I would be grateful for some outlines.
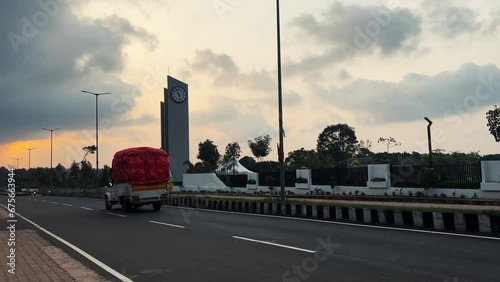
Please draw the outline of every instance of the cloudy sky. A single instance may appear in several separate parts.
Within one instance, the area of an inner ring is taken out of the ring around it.
[[[273,150],[267,159],[277,160],[275,144],[278,140],[275,1],[267,0],[119,0],[21,0],[0,2],[0,63],[0,167],[15,164],[14,158],[21,158],[19,167],[28,167],[28,147],[37,148],[31,152],[31,166],[50,166],[50,134],[40,128],[63,128],[54,133],[54,162],[67,166],[74,160],[81,160],[83,153],[81,147],[95,144],[95,98],[79,90],[114,93],[99,98],[100,120],[100,166],[111,163],[114,152],[127,147],[160,146],[159,102],[162,98],[168,73],[190,85],[190,139],[191,160],[196,161],[197,144],[207,138],[213,140],[221,152],[228,142],[240,142],[244,155],[251,155],[245,141],[269,133],[273,138]],[[434,147],[450,151],[497,153],[500,147],[489,134],[484,113],[500,101],[500,38],[500,2],[493,0],[464,1],[460,0],[422,1],[371,0],[367,1],[285,0],[281,2],[285,145],[286,152],[303,147],[307,149],[315,148],[318,134],[329,124],[346,123],[355,128],[358,139],[372,140],[374,151],[383,151],[385,147],[375,141],[382,136],[392,136],[403,144],[397,151],[426,151],[426,116],[433,120]]]

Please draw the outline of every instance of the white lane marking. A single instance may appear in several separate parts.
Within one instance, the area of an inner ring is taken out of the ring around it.
[[[134,281],[118,272],[113,269],[84,251],[72,244],[42,227],[34,222],[16,212],[16,215],[23,219],[45,233],[64,244],[80,254],[115,277],[120,280],[126,282],[132,282]],[[0,205],[7,209],[7,207],[0,203]]]
[[[242,237],[236,236],[232,236],[232,238],[242,240],[258,243],[274,246],[279,247],[295,250],[304,252],[309,253],[315,253],[315,251],[310,250],[286,245],[280,244],[264,241],[258,240]]]
[[[162,225],[173,227],[180,228],[185,228],[185,226],[183,226],[171,224],[166,223],[162,222],[153,221],[149,221],[150,223]]]
[[[107,213],[107,214],[121,217],[125,217],[127,216],[119,214],[108,212]]]
[[[34,201],[40,201],[38,199],[34,199]]]
[[[41,200],[41,202],[48,202],[45,200]]]
[[[200,210],[208,212],[221,213],[240,215],[248,216],[263,217],[279,219],[287,220],[291,220],[311,222],[329,224],[350,226],[366,228],[378,229],[399,231],[440,235],[479,239],[483,239],[500,241],[500,238],[494,237],[483,236],[463,234],[452,233],[433,231],[412,229],[408,229],[393,227],[379,226],[358,224],[354,223],[340,222],[319,220],[302,218],[295,218],[283,216],[278,216],[258,214],[254,214],[235,212],[223,211],[204,209],[198,209],[186,207],[165,206],[165,204],[164,208],[185,209],[196,210]]]
[[[58,204],[58,202],[50,202],[53,204]]]
[[[93,209],[91,208],[83,207],[79,207],[82,209],[93,211]]]
[[[65,206],[72,207],[72,205],[70,204],[62,204]]]

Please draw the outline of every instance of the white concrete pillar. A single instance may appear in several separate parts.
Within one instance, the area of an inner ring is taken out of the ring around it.
[[[338,220],[342,220],[342,209],[339,207],[335,207],[336,213],[336,219]]]
[[[414,227],[420,228],[424,226],[423,221],[423,219],[422,212],[418,211],[413,211],[412,214],[413,219]]]
[[[491,224],[489,215],[483,214],[478,214],[479,232],[484,233],[491,233]]]
[[[380,224],[385,224],[387,223],[384,210],[379,209],[377,210],[378,216],[378,220]]]
[[[444,230],[444,226],[443,217],[441,212],[432,212],[433,216],[434,228],[438,230]]]
[[[326,219],[330,219],[330,207],[328,206],[323,206],[323,218]]]
[[[355,222],[356,220],[356,209],[354,208],[350,208],[352,207],[348,208],[349,214],[349,221]]]
[[[400,226],[404,226],[404,222],[403,215],[401,210],[394,210],[394,219],[395,225]]]
[[[372,221],[371,214],[371,210],[367,208],[364,208],[363,211],[363,221],[366,223],[371,223]]]

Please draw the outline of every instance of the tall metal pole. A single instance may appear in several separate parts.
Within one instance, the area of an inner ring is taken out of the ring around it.
[[[431,126],[433,123],[429,118],[425,117],[424,119],[428,122],[427,131],[428,139],[429,157],[429,167],[431,167],[433,166],[432,155],[432,151],[431,134]]]
[[[31,167],[30,166],[30,156],[31,150],[37,149],[35,148],[23,148],[29,151],[29,162],[28,171]]]
[[[280,172],[280,186],[281,190],[280,192],[282,201],[285,201],[285,183],[284,160],[284,154],[283,117],[282,94],[282,81],[281,58],[281,51],[280,28],[280,7],[279,0],[276,0],[277,16],[277,49],[278,55],[277,53],[278,61],[278,92],[279,114],[279,149],[278,156],[279,154]]]
[[[53,144],[53,131],[55,131],[61,129],[61,128],[52,129],[42,128],[42,130],[50,131],[51,144],[50,157],[50,187],[52,190],[53,180]]]
[[[15,159],[17,161],[16,170],[20,169],[19,168],[19,160],[24,158],[12,158]]]
[[[88,91],[82,90],[81,92],[93,95],[96,97],[96,122],[95,120],[96,126],[96,188],[100,187],[99,186],[99,154],[98,135],[98,96],[102,95],[106,95],[113,94],[109,92],[101,93],[96,93]]]

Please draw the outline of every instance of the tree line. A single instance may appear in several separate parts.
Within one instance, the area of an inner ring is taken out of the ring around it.
[[[328,125],[318,136],[315,149],[306,149],[302,148],[290,151],[285,159],[285,166],[287,170],[294,170],[302,168],[325,168],[363,166],[369,164],[384,164],[426,166],[429,162],[429,153],[409,152],[390,152],[391,148],[402,145],[393,137],[380,137],[377,141],[385,146],[385,152],[376,153],[372,151],[372,142],[368,140],[358,140],[354,128],[346,124]],[[241,152],[241,147],[237,142],[229,143],[226,147],[224,155],[220,154],[217,147],[212,140],[208,139],[198,144],[198,152],[197,157],[199,161],[194,164],[186,160],[187,173],[202,173],[213,172],[221,167],[228,166],[230,170],[221,173],[234,173],[234,165],[237,160],[245,167],[252,171],[259,172],[265,171],[270,172],[279,171],[279,162],[263,160],[271,151],[271,144],[272,138],[268,135],[255,137],[247,142],[253,156],[244,156],[240,158]],[[481,160],[500,160],[500,155],[492,155],[482,156],[477,152],[464,153],[460,152],[447,152],[442,149],[437,149],[433,151],[433,164],[438,165],[466,164],[477,163]]]

